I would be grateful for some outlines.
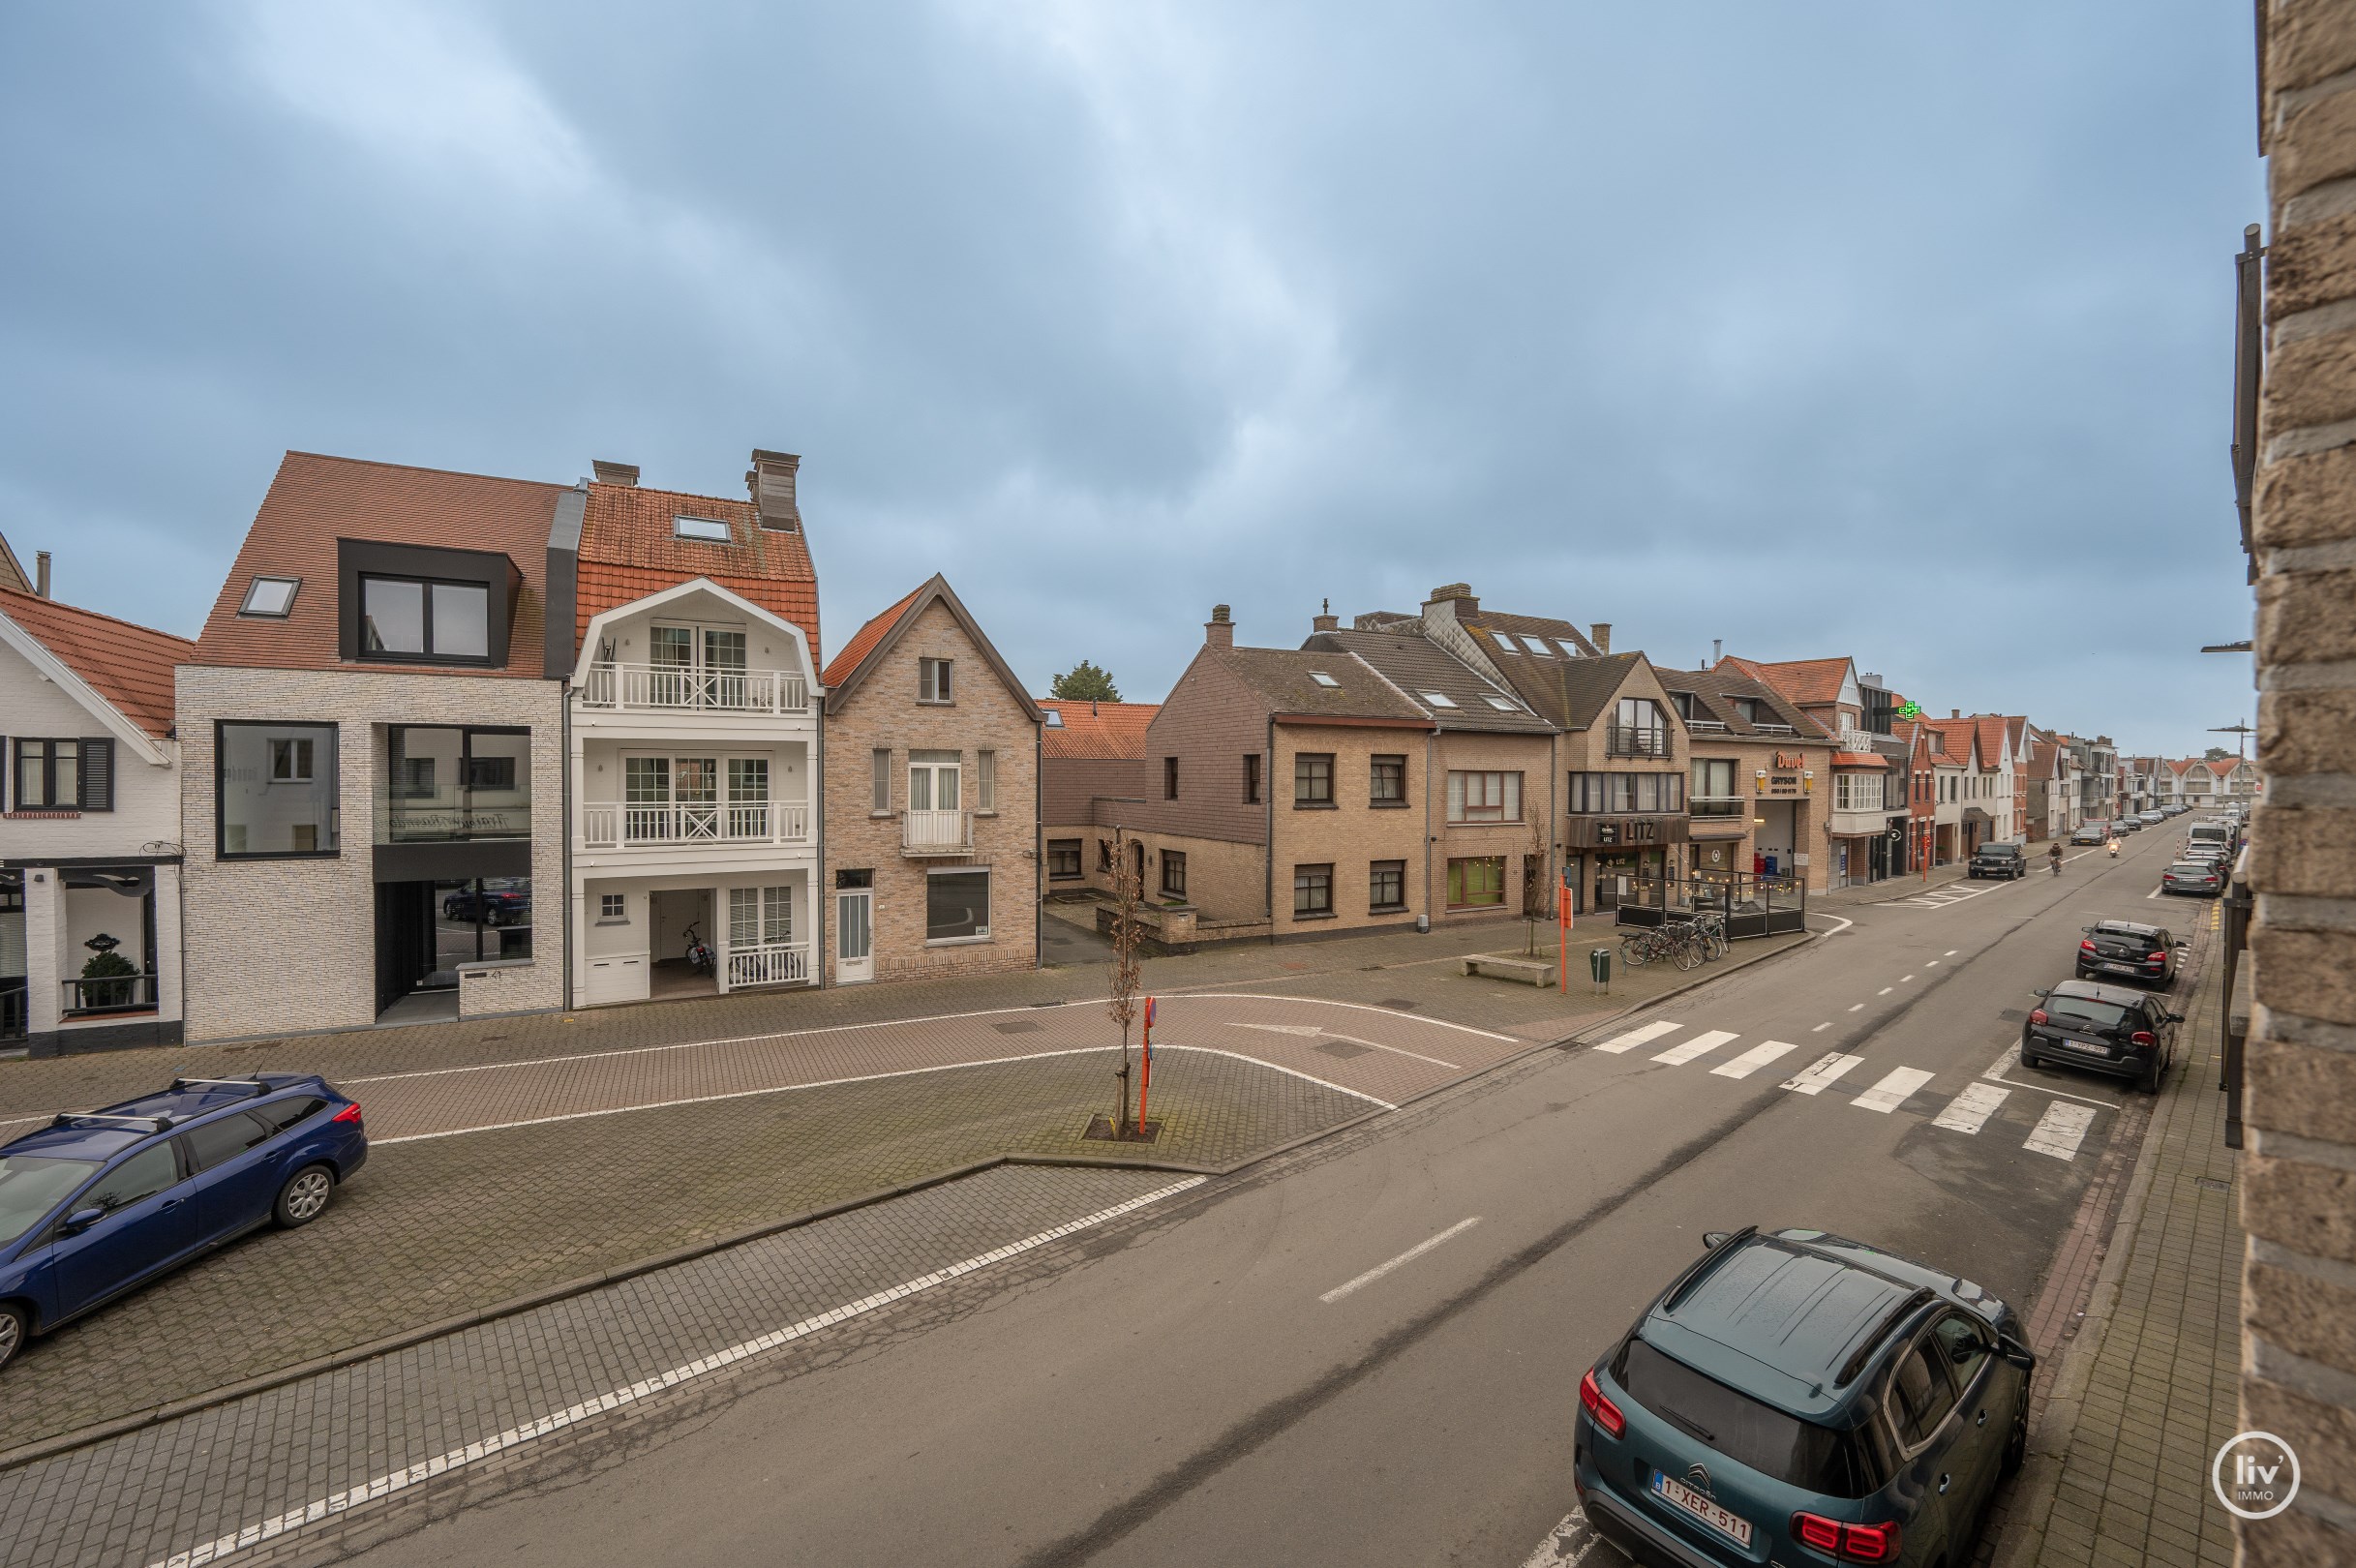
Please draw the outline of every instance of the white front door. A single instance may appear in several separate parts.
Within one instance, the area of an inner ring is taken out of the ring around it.
[[[854,983],[871,980],[873,977],[872,952],[872,890],[837,890],[837,953],[836,983]]]

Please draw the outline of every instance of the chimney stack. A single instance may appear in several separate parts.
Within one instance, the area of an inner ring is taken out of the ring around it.
[[[593,460],[592,466],[596,483],[635,488],[639,485],[641,470],[638,466],[604,460]]]
[[[1230,607],[1223,603],[1213,606],[1211,619],[1205,623],[1206,646],[1230,649],[1233,646],[1233,627],[1230,617]]]
[[[45,599],[51,596],[51,553],[45,550],[36,553],[36,581],[35,591],[37,596]]]
[[[1611,622],[1591,623],[1589,639],[1599,654],[1608,654],[1610,650]]]
[[[1723,639],[1713,639],[1712,665],[1723,659]]]
[[[1950,720],[1959,719],[1961,716],[1959,709],[1950,709]]]
[[[1333,632],[1339,630],[1339,618],[1330,612],[1330,597],[1321,601],[1321,613],[1313,618],[1313,627],[1315,632]]]
[[[1448,605],[1452,618],[1460,619],[1478,613],[1479,601],[1473,594],[1468,583],[1457,583],[1440,586],[1433,589],[1424,607],[1427,612],[1438,605]]]
[[[752,450],[753,469],[747,472],[747,484],[757,510],[761,528],[798,533],[801,528],[796,493],[800,456],[759,449]]]

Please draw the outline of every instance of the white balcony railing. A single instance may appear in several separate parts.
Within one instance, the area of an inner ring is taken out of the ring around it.
[[[582,705],[589,709],[626,711],[706,711],[761,714],[802,714],[809,709],[809,694],[807,678],[788,672],[685,668],[631,663],[600,662],[590,666],[581,690]]]
[[[748,948],[731,948],[726,956],[726,984],[731,989],[764,985],[807,982],[809,976],[809,944],[774,943]]]
[[[972,813],[961,810],[949,809],[911,810],[902,813],[904,856],[956,855],[970,853],[973,845]]]
[[[690,845],[702,843],[753,843],[802,844],[810,840],[810,808],[802,801],[643,804],[590,801],[583,806],[584,843],[590,849],[654,845]]]

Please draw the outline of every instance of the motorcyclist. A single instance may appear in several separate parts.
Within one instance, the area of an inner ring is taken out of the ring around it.
[[[2048,857],[2050,872],[2056,876],[2060,875],[2064,855],[2062,843],[2057,839],[2049,847]]]
[[[2121,844],[2119,838],[2114,834],[2106,839],[2106,848],[2110,858],[2116,859],[2120,854]]]

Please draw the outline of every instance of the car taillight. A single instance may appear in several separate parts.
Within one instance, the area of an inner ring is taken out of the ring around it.
[[[1837,1555],[1842,1528],[1837,1522],[1800,1511],[1793,1516],[1791,1525],[1793,1535],[1805,1546],[1830,1555]]]
[[[359,1124],[362,1120],[362,1111],[359,1102],[350,1102],[331,1119],[331,1124],[344,1123]]]
[[[1811,1549],[1845,1561],[1879,1563],[1894,1561],[1900,1551],[1901,1538],[1899,1525],[1894,1522],[1876,1524],[1847,1523],[1801,1511],[1791,1518],[1791,1531],[1795,1538]]]
[[[2042,1009],[2032,1010],[2029,1016],[2029,1022],[2035,1025],[2045,1025],[2049,1023],[2049,1016]]]
[[[2081,950],[2088,952],[2098,951],[2096,945],[2090,938],[2081,941]]]
[[[2130,1043],[2143,1046],[2149,1046],[2156,1045],[2157,1041],[2154,1034],[2148,1031],[2136,1031],[2130,1035]]]
[[[1583,1377],[1580,1387],[1580,1402],[1593,1419],[1613,1437],[1617,1438],[1624,1434],[1626,1421],[1621,1411],[1602,1393],[1591,1369]]]

